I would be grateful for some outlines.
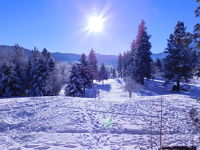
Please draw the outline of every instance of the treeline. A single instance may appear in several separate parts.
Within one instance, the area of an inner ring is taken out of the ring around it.
[[[186,31],[186,26],[185,28],[184,22],[178,21],[174,29],[174,32],[170,35],[168,40],[167,47],[165,50],[166,56],[164,59],[158,59],[154,63],[151,58],[151,44],[149,40],[151,36],[147,34],[147,28],[144,21],[142,21],[138,28],[138,32],[136,38],[131,45],[131,50],[123,53],[124,54],[119,54],[118,60],[118,64],[117,68],[119,77],[123,78],[126,80],[132,81],[142,85],[144,84],[144,78],[148,79],[153,78],[157,76],[163,77],[166,79],[166,83],[177,83],[173,88],[173,90],[177,91],[181,90],[181,83],[188,83],[193,76],[200,76],[200,67],[199,63],[200,55],[199,50],[200,52],[200,25],[198,22],[194,28],[194,33],[190,33]],[[198,17],[200,16],[200,6],[195,10],[195,16]],[[200,5],[200,1],[198,0],[196,2]]]
[[[36,47],[31,51],[30,55],[25,54],[23,48],[18,45],[15,45],[13,52],[8,56],[0,61],[0,97],[9,97],[32,96],[49,96],[58,95],[61,88],[66,81],[65,77],[67,74],[63,65],[58,65],[54,60],[50,52],[49,53],[45,47],[41,53]]]
[[[78,63],[74,64],[72,67],[70,76],[66,86],[65,91],[66,96],[79,97],[84,97],[86,93],[86,90],[92,88],[94,85],[94,80],[101,81],[107,80],[109,78],[116,78],[116,72],[115,68],[107,69],[104,64],[100,64],[102,65],[99,67],[97,58],[95,53],[93,49],[90,52],[88,57],[87,58],[85,54],[82,54],[80,59]]]

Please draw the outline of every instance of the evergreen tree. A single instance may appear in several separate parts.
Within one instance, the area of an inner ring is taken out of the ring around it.
[[[88,57],[88,62],[90,66],[92,74],[93,75],[92,80],[97,79],[98,71],[98,61],[96,57],[96,55],[93,49],[91,49],[91,50]]]
[[[117,77],[116,74],[116,69],[114,68],[112,68],[111,73],[111,77],[115,79]]]
[[[14,46],[13,54],[11,56],[11,63],[15,64],[18,63],[21,65],[25,65],[23,64],[26,63],[27,59],[27,57],[24,52],[24,49],[17,44]]]
[[[29,96],[49,96],[54,95],[55,91],[54,90],[54,85],[50,84],[53,82],[51,82],[53,77],[55,68],[55,64],[54,60],[49,52],[45,49],[44,49],[41,54],[36,48],[32,51],[32,53],[31,57],[29,61],[31,64],[32,65],[28,67],[30,68],[29,77],[30,82],[29,89]]]
[[[15,84],[13,85],[15,88],[15,93],[13,93],[13,96],[25,96],[26,94],[26,78],[27,76],[25,72],[27,61],[27,55],[26,57],[23,49],[22,47],[21,47],[17,44],[14,49],[11,62],[13,66],[13,73],[14,77],[13,79]]]
[[[13,72],[13,76],[14,76],[13,80],[14,84],[13,86],[15,90],[13,94],[13,96],[25,96],[26,92],[25,82],[25,78],[24,75],[25,77],[24,71],[21,67],[19,63],[17,63],[14,67]]]
[[[187,38],[186,27],[185,29],[184,23],[179,21],[175,27],[174,33],[170,35],[168,42],[167,47],[165,52],[168,54],[164,60],[165,72],[166,83],[171,82],[176,82],[176,86],[175,90],[179,91],[180,89],[180,83],[183,82],[188,82],[189,80],[192,76],[192,71],[193,65],[192,67],[191,48],[190,50],[189,45],[190,43],[186,40]]]
[[[14,96],[15,92],[16,85],[15,87],[14,84],[14,79],[13,70],[12,66],[5,63],[1,65],[0,68],[0,97],[10,97]]]
[[[40,52],[35,48],[34,49],[32,52],[32,54],[29,62],[31,62],[31,69],[29,73],[30,75],[30,84],[29,88],[30,87],[28,95],[31,96],[44,96],[46,92],[45,91],[46,80],[45,82],[46,75],[45,72],[46,72],[46,68],[45,67],[43,58]]]
[[[200,49],[200,23],[197,23],[194,28],[194,36],[196,44],[196,48],[199,49]],[[199,6],[195,9],[195,16],[198,17],[200,16],[200,0],[196,0],[196,2],[197,2]]]
[[[200,76],[200,23],[197,23],[194,28],[194,32],[193,37],[195,45],[194,49],[198,52],[198,55],[196,63],[195,73],[199,78]],[[197,2],[199,6],[195,9],[195,16],[198,17],[200,16],[200,0],[196,0],[196,2]]]
[[[125,51],[122,57],[122,77],[125,78],[128,76],[129,76],[129,73],[128,69],[130,66],[131,59],[130,54],[131,53],[127,51],[126,53]]]
[[[91,88],[93,84],[92,78],[93,74],[92,75],[91,69],[89,65],[89,64],[86,59],[86,55],[84,54],[82,54],[80,60],[80,64],[78,64],[80,70],[78,71],[80,71],[80,75],[83,81],[82,85],[83,84],[84,93],[86,88]]]
[[[66,85],[65,93],[67,96],[71,96],[76,97],[74,96],[81,97],[85,96],[85,92],[87,88],[91,88],[93,84],[92,83],[92,78],[93,74],[91,73],[91,69],[86,59],[86,55],[84,54],[82,54],[80,59],[80,63],[73,65],[67,86]]]
[[[85,93],[84,94],[83,83],[82,85],[83,81],[80,74],[80,68],[78,67],[81,67],[76,64],[72,66],[71,72],[68,83],[65,89],[65,94],[66,96],[79,97],[83,97]]]
[[[122,78],[123,62],[122,54],[120,53],[118,57],[118,62],[117,69],[119,77]]]
[[[102,64],[100,68],[98,78],[100,82],[101,80],[104,85],[104,80],[107,80],[108,78],[108,73],[106,69],[104,64]]]
[[[58,86],[56,83],[58,80],[56,74],[56,64],[50,52],[48,52],[48,50],[44,48],[42,52],[43,60],[45,62],[43,62],[46,69],[45,70],[44,75],[45,73],[44,78],[45,82],[46,80],[45,86],[46,84],[45,88],[45,92],[44,94],[49,96],[53,96],[58,94],[59,90],[60,90]],[[57,86],[55,86],[56,84]]]
[[[129,76],[135,80],[137,82],[143,85],[144,83],[144,79],[145,77],[149,79],[150,77],[151,79],[151,65],[152,61],[151,57],[151,53],[150,48],[151,50],[151,44],[149,40],[151,36],[147,34],[147,28],[145,25],[145,23],[143,19],[142,21],[138,28],[138,32],[136,38],[136,40],[133,40],[131,47],[131,50],[129,54],[129,59],[126,60],[130,61],[128,63],[128,69],[127,69]]]
[[[162,60],[158,58],[155,63],[155,64],[157,67],[159,72],[163,72],[163,64]]]

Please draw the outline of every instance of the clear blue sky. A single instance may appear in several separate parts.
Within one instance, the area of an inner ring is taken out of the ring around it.
[[[156,53],[161,52],[165,49],[167,40],[174,27],[178,20],[184,21],[188,31],[192,31],[194,25],[198,20],[194,16],[194,10],[197,5],[194,0],[108,0],[110,1],[102,0],[23,0],[0,0],[0,45],[13,45],[17,43],[26,48],[31,49],[35,46],[41,50],[45,47],[52,52],[81,53],[88,53],[92,47],[97,53],[108,54],[117,54],[126,50],[129,50],[131,41],[135,38],[138,25],[143,18],[145,20],[148,28],[148,33],[152,36],[151,40],[152,44],[152,52]],[[95,14],[99,14],[104,13],[104,15],[107,19],[104,23],[104,28],[103,32],[89,34],[82,30],[87,26],[88,16]]]

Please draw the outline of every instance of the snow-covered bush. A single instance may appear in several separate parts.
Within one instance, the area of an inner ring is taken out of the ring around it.
[[[132,93],[135,91],[139,90],[142,86],[139,84],[134,80],[130,78],[127,78],[125,82],[125,88],[124,86],[126,92],[127,91],[129,94],[129,98],[133,97],[132,96]]]

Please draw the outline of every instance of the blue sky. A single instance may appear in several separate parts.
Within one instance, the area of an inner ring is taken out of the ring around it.
[[[197,5],[194,0],[108,0],[46,0],[0,0],[0,45],[13,45],[17,43],[26,48],[31,49],[35,46],[41,50],[45,47],[52,52],[77,53],[88,53],[92,47],[97,53],[106,54],[113,54],[118,55],[119,52],[122,52],[130,49],[130,43],[135,38],[137,31],[138,25],[143,18],[147,24],[148,32],[152,36],[151,40],[152,44],[152,52],[155,53],[161,52],[165,49],[167,40],[171,32],[173,32],[174,27],[178,20],[184,21],[188,31],[192,32],[194,24],[198,21],[194,16],[194,10]],[[102,32],[88,34],[88,32],[83,30],[87,25],[89,16],[94,14],[98,15],[103,14],[106,19],[104,23],[104,28]]]

